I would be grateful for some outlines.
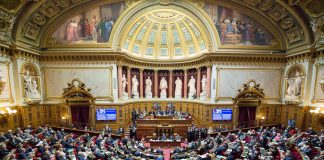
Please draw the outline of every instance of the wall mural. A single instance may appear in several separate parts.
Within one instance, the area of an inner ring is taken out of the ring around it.
[[[101,6],[90,9],[75,16],[66,20],[53,34],[52,36],[56,41],[57,44],[86,44],[107,43],[109,40],[109,38],[114,25],[118,18],[125,9],[125,5],[124,2],[117,2],[119,3],[114,3]]]
[[[274,38],[272,34],[259,23],[254,20],[250,17],[235,10],[220,6],[213,4],[205,3],[204,9],[213,21],[219,35],[220,41],[222,45],[246,46],[261,46],[278,45],[271,42]]]

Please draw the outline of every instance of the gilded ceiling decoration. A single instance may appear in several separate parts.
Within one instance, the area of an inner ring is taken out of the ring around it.
[[[154,0],[150,1],[142,0],[111,0],[107,1],[97,0],[48,0],[42,1],[10,0],[0,2],[0,41],[4,44],[20,47],[37,53],[57,45],[70,45],[76,47],[89,45],[98,44],[105,48],[110,48],[109,36],[99,37],[102,35],[91,31],[95,30],[90,28],[90,35],[88,28],[84,27],[84,31],[74,38],[70,35],[69,42],[63,32],[68,31],[63,26],[67,26],[71,19],[75,18],[82,15],[82,25],[86,24],[86,17],[90,23],[94,15],[96,15],[97,22],[110,16],[109,11],[101,12],[101,8],[111,6],[112,13],[114,18],[110,18],[110,24],[116,25],[118,16],[127,14],[116,11],[112,8],[118,8],[113,4],[125,4],[120,6],[118,10],[122,11],[140,7],[145,8],[149,4],[159,4],[166,7],[178,4],[194,13],[200,18],[210,15],[209,13],[203,13],[197,10],[204,10],[209,5],[218,6],[214,15],[219,20],[225,14],[226,16],[230,15],[231,26],[225,28],[229,36],[224,37],[221,31],[215,26],[216,36],[210,37],[218,39],[219,43],[211,43],[208,38],[203,38],[206,48],[209,52],[216,52],[217,50],[208,50],[216,46],[220,49],[225,48],[232,51],[239,50],[247,44],[250,51],[261,49],[253,46],[271,46],[266,50],[287,50],[287,53],[292,53],[308,49],[310,44],[314,42],[314,47],[321,47],[323,43],[323,17],[324,13],[322,0],[305,1],[301,0],[287,0],[283,1],[277,0],[220,0],[216,1],[212,0]],[[234,36],[230,35],[231,29],[240,26],[239,21],[233,25],[233,14],[239,18],[244,17],[249,17],[257,23],[252,25],[254,37],[244,35],[238,28],[238,35]],[[165,53],[166,49],[153,48],[153,51],[158,55]],[[147,45],[140,44],[139,50],[145,55]],[[194,38],[195,34],[190,26],[186,26],[190,36]],[[201,48],[194,43],[196,53],[202,52]],[[134,53],[134,46],[131,46],[124,51]],[[183,53],[187,50],[186,54],[190,54],[188,46],[185,48],[181,47]],[[181,40],[183,30],[177,27]],[[168,54],[175,54],[175,50],[168,49]],[[119,44],[118,49],[122,49],[124,44]],[[302,12],[296,12],[298,8],[302,8]],[[171,42],[173,38],[169,37],[167,43]],[[183,19],[184,25],[190,24]],[[227,10],[224,14],[218,10]],[[61,33],[55,32],[55,29],[61,30]],[[90,12],[99,9],[95,14]],[[145,14],[147,21],[151,20]],[[193,20],[193,24],[200,23]],[[173,36],[173,32],[166,35]],[[247,37],[250,37],[249,41],[245,41]],[[186,39],[180,43],[185,44]],[[215,20],[211,17],[211,23]],[[176,52],[181,52],[178,48]],[[192,9],[196,7],[201,9]],[[169,32],[169,28],[167,28],[167,33]],[[197,27],[200,32],[201,28]],[[163,39],[160,34],[159,38]],[[315,36],[314,40],[311,35]],[[305,21],[309,21],[310,25]],[[302,14],[307,16],[300,16]],[[72,23],[71,26],[76,25]]]
[[[139,12],[131,18],[135,20],[127,22],[122,32],[126,35],[122,36],[121,42],[122,50],[134,56],[145,58],[174,59],[196,56],[203,52],[208,51],[209,42],[206,28],[205,28],[203,23],[194,15],[190,15],[178,11],[180,9],[160,6],[162,7],[151,8],[147,8]],[[162,9],[156,9],[158,8],[164,8]]]

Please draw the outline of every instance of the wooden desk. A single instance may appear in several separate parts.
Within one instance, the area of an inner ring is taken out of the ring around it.
[[[173,119],[173,117],[170,119],[141,119],[137,120],[137,127],[136,131],[137,135],[136,139],[146,138],[150,136],[153,136],[154,133],[158,136],[162,134],[164,132],[175,133],[179,134],[182,140],[186,138],[187,137],[187,133],[188,127],[192,126],[192,119],[184,119],[186,120],[178,119]],[[171,135],[166,135],[169,136]]]
[[[88,133],[90,134],[88,135],[94,136],[98,136],[98,135],[102,133],[100,132],[94,131],[90,131],[80,130],[68,128],[62,127],[50,127],[55,130],[59,130],[64,129],[64,131],[68,133],[72,133],[76,134],[81,135]],[[121,139],[123,136],[123,134],[116,134],[112,133],[111,136],[113,138]]]
[[[181,142],[179,141],[149,141],[151,147],[161,147],[161,148],[165,147],[163,148],[168,147],[175,147],[179,146],[179,147],[181,146]]]

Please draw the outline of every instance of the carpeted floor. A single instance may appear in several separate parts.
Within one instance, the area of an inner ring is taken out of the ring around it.
[[[170,160],[171,158],[171,151],[175,149],[173,148],[160,148],[163,150],[164,156],[164,160]],[[150,147],[150,143],[144,143],[145,148],[146,147]],[[181,147],[185,147],[188,145],[185,143],[181,143]],[[156,146],[155,150],[157,148]]]

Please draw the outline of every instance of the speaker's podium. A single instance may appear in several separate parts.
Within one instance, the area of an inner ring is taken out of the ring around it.
[[[137,130],[136,128],[137,139],[145,138],[146,140],[155,139],[160,139],[163,134],[164,133],[167,137],[168,138],[172,135],[178,134],[181,138],[183,140],[188,137],[187,136],[187,132],[188,128],[192,125],[192,120],[191,116],[175,115],[165,115],[161,116],[151,116],[147,116],[142,119],[138,119],[137,122]]]

